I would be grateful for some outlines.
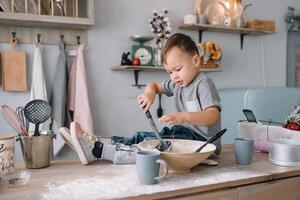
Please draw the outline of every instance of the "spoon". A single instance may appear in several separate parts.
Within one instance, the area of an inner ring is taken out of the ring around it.
[[[203,145],[194,151],[195,152],[199,152],[208,144],[213,142],[222,136],[227,130],[228,129],[224,129],[222,130],[217,133],[203,144]]]
[[[149,110],[148,110],[146,111],[145,112],[146,116],[156,136],[159,142],[159,144],[154,148],[156,148],[160,151],[170,151],[172,147],[172,145],[171,141],[163,141],[159,134],[159,132],[157,128],[157,127],[154,122],[151,114]]]

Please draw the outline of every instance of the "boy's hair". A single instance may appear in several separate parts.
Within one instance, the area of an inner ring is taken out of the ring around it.
[[[195,54],[199,55],[199,52],[197,47],[194,41],[188,36],[180,33],[175,33],[177,34],[174,34],[169,38],[164,46],[161,56],[161,59],[162,63],[166,63],[166,58],[169,51],[175,47],[178,47],[183,51],[191,55],[195,55]]]

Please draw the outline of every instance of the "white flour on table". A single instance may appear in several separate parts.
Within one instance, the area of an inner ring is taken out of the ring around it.
[[[144,194],[150,194],[158,192],[170,191],[174,190],[219,183],[250,178],[264,175],[268,175],[266,173],[257,171],[246,171],[239,167],[238,171],[236,167],[224,168],[216,168],[216,170],[212,170],[208,167],[199,167],[186,174],[170,175],[161,182],[157,184],[148,186],[139,185],[136,173],[135,165],[108,165],[104,166],[99,166],[99,174],[95,173],[95,175],[93,176],[70,180],[49,182],[46,186],[46,191],[40,195],[43,200],[64,199],[72,199],[76,200],[91,199],[117,199],[131,196],[136,196]],[[109,176],[105,175],[105,172],[115,172]]]

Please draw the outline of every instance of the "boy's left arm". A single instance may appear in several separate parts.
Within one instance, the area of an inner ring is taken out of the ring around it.
[[[215,125],[219,120],[220,116],[220,112],[218,107],[213,106],[207,108],[203,111],[193,112],[180,112],[170,113],[161,117],[159,120],[163,122],[167,123],[171,125],[184,124],[198,125],[207,126]]]

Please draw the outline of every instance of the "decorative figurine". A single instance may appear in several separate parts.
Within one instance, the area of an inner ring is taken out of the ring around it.
[[[220,66],[216,63],[221,60],[222,55],[222,51],[218,44],[210,41],[204,41],[198,45],[199,53],[201,57],[201,66],[204,68],[216,68]]]
[[[121,65],[132,65],[132,62],[128,57],[130,53],[130,52],[125,53],[127,52],[123,52],[122,55]]]

